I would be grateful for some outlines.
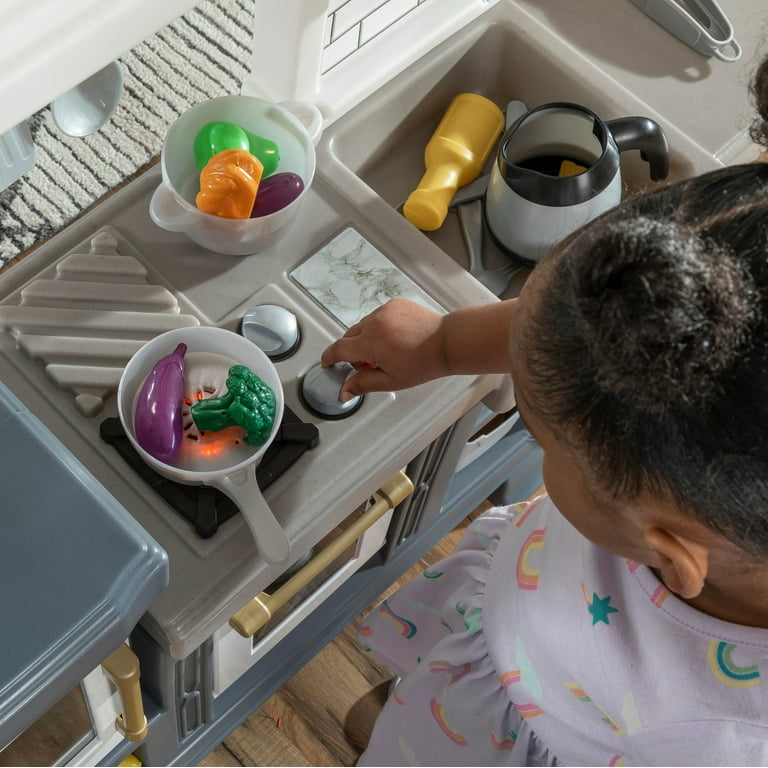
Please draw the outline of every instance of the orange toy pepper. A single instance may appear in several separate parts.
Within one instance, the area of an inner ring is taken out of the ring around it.
[[[228,149],[213,155],[200,173],[200,191],[196,197],[196,205],[202,211],[225,218],[245,219],[250,217],[263,171],[263,164],[253,155],[242,149]]]

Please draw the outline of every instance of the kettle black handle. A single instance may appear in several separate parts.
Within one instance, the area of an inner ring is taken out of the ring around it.
[[[631,149],[639,149],[642,159],[649,163],[650,176],[653,181],[661,181],[667,177],[669,170],[669,154],[668,143],[664,132],[660,125],[651,119],[643,117],[625,117],[605,122],[620,151]]]

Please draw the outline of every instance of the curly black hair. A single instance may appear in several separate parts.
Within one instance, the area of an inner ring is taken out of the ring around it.
[[[762,146],[768,148],[768,56],[766,56],[759,66],[753,78],[750,88],[750,93],[756,112],[756,116],[752,124],[750,132],[753,141]]]
[[[758,162],[724,168],[629,199],[561,243],[541,264],[543,283],[522,335],[530,400],[538,415],[583,454],[594,480],[617,499],[632,499],[645,490],[665,496],[756,558],[768,558],[768,163]],[[768,144],[768,58],[755,79],[763,140]]]

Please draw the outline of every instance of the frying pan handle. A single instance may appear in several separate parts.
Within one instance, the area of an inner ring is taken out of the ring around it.
[[[287,536],[264,499],[251,466],[250,470],[212,480],[210,484],[216,487],[228,496],[236,503],[251,531],[261,556],[268,562],[274,564],[282,563],[288,559],[291,547]]]

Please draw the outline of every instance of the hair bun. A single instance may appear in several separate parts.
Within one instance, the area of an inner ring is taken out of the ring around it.
[[[585,257],[580,264],[573,265],[577,270],[577,301],[585,327],[585,337],[597,369],[598,385],[604,392],[619,395],[632,392],[632,400],[646,411],[658,413],[670,408],[701,407],[721,390],[722,375],[735,364],[756,311],[754,283],[738,262],[711,242],[704,241],[677,225],[641,217],[598,227],[589,248],[579,250]]]

